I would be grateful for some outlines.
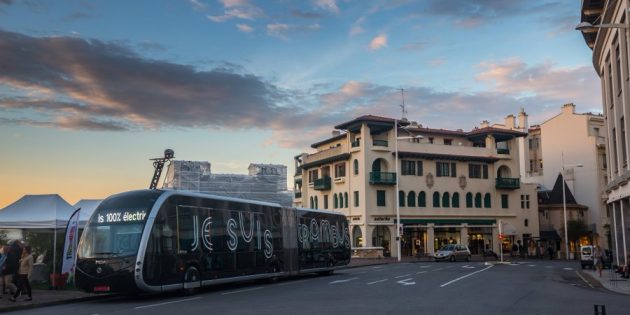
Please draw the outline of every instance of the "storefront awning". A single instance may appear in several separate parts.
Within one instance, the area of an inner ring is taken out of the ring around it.
[[[540,231],[540,239],[543,240],[559,240],[561,239],[557,232],[558,231],[552,230],[550,231]]]
[[[496,220],[490,219],[402,219],[401,222],[403,224],[427,224],[432,223],[436,225],[460,225],[464,223],[471,225],[491,225],[496,223]]]

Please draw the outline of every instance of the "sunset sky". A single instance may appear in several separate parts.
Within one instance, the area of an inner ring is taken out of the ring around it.
[[[249,162],[286,164],[293,175],[293,156],[310,150],[309,145],[329,136],[333,126],[364,114],[401,118],[401,87],[404,91],[409,118],[431,128],[471,129],[483,120],[501,123],[507,114],[517,114],[521,107],[530,115],[530,123],[539,123],[559,112],[562,103],[575,102],[578,112],[601,112],[600,83],[592,67],[591,53],[574,27],[579,23],[580,1],[490,0],[392,0],[388,1],[334,0],[291,1],[281,0],[58,1],[0,0],[0,192],[0,209],[26,194],[58,193],[71,204],[83,198],[103,198],[115,192],[148,187],[153,171],[149,158],[160,157],[167,147],[175,150],[176,159],[210,161],[214,173],[246,173]]]

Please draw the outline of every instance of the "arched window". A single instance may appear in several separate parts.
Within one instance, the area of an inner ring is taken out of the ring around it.
[[[357,159],[356,158],[353,162],[353,165],[354,175],[358,175],[359,173],[359,164]]]
[[[359,226],[354,226],[353,229],[353,247],[359,247],[363,246],[362,241],[362,232]]]
[[[399,191],[398,197],[399,199],[399,205],[400,207],[404,207],[405,205],[405,195],[404,191]]]
[[[452,196],[452,207],[455,208],[459,208],[459,194],[458,192],[454,192]]]
[[[487,208],[491,208],[491,197],[490,193],[486,193],[484,197],[484,207]]]
[[[447,192],[445,192],[442,197],[442,205],[444,208],[448,208],[450,205],[450,194]]]
[[[466,207],[468,208],[472,208],[473,206],[473,197],[472,193],[468,192],[466,195]]]
[[[312,196],[310,198],[310,205],[309,203],[310,208],[314,208],[314,200]]]
[[[418,195],[418,206],[421,207],[426,207],[426,193],[424,191],[420,191]]]
[[[348,194],[346,191],[344,194],[344,208],[348,208]]]
[[[476,193],[475,198],[475,207],[477,208],[481,208],[482,204],[482,197],[481,193]]]
[[[440,206],[440,193],[438,192],[434,192],[433,195],[433,207],[435,208],[439,208]]]
[[[416,196],[414,191],[410,191],[407,196],[407,206],[410,207],[415,207],[416,202]]]
[[[334,209],[338,208],[338,198],[337,194],[333,194],[333,207]]]
[[[318,209],[318,199],[316,195],[314,198],[314,208],[317,209]]]

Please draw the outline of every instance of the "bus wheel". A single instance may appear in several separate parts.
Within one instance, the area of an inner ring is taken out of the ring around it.
[[[196,267],[190,266],[187,270],[184,277],[184,292],[186,295],[190,295],[195,294],[199,291],[200,287],[200,277],[199,272]]]

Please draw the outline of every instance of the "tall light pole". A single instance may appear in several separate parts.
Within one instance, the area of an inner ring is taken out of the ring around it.
[[[565,171],[564,156],[562,151],[562,190],[563,204],[564,232],[565,248],[566,260],[569,260],[569,256],[568,235],[567,212],[566,207],[566,191],[565,193],[566,187]],[[573,167],[582,167],[582,164],[578,164]]]
[[[398,121],[396,118],[394,121],[394,129],[395,151],[395,175],[396,179],[395,192],[396,218],[396,230],[397,252],[397,259],[400,263],[401,259],[401,233],[402,225],[400,221],[400,216],[399,183],[399,178],[398,173],[399,165],[398,161],[399,159],[398,144],[398,140],[409,139],[419,139],[423,138],[420,134],[412,137],[407,136],[405,137],[398,137]]]

